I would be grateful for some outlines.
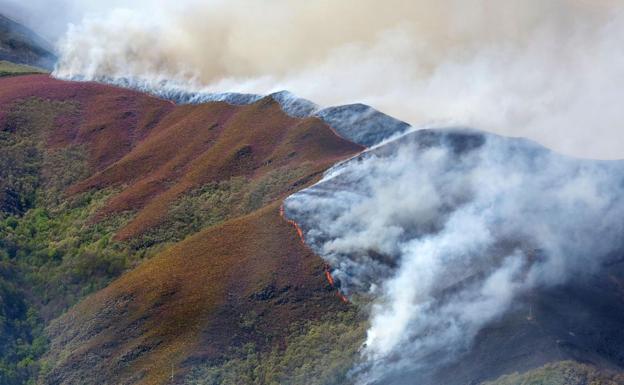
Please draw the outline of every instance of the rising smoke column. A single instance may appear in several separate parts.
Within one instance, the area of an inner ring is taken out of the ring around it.
[[[624,114],[619,102],[624,83],[624,17],[620,0],[416,0],[412,1],[338,0],[295,1],[289,0],[248,1],[244,0],[115,1],[109,5],[101,1],[54,0],[85,8],[85,17],[76,19],[58,43],[60,60],[55,76],[99,81],[131,77],[154,87],[173,86],[195,91],[267,94],[284,89],[325,106],[362,102],[414,125],[436,123],[468,125],[491,131],[530,138],[564,153],[591,158],[622,158],[624,146],[618,137]]]
[[[336,269],[334,273],[346,293],[366,293],[375,298],[371,313],[371,323],[363,355],[367,363],[361,368],[360,383],[393,383],[392,378],[408,372],[423,376],[457,358],[468,349],[475,336],[484,326],[505,314],[514,300],[529,290],[562,284],[571,278],[598,271],[614,251],[622,250],[624,223],[624,162],[583,161],[556,154],[530,141],[500,137],[469,130],[419,130],[332,168],[321,183],[288,198],[285,204],[286,215],[302,225],[307,243]]]

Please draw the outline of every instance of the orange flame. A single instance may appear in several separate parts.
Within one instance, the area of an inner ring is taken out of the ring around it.
[[[304,247],[308,248],[307,244],[305,243],[305,239],[304,234],[302,229],[296,221],[286,218],[283,204],[280,208],[280,217],[288,223],[292,225],[295,229],[301,242]],[[345,303],[349,303],[348,299],[335,287],[335,281],[331,273],[331,267],[327,264],[325,266],[325,276],[327,280],[331,287],[336,289],[336,293],[338,297],[341,301]]]
[[[325,274],[328,282],[333,287],[335,284],[334,280],[329,270],[329,266],[326,266]]]
[[[331,269],[330,265],[326,264],[325,267],[325,274],[326,278],[330,285],[334,288],[336,288],[335,283],[335,281],[330,271]],[[349,303],[348,299],[341,293],[339,289],[337,289],[336,293],[339,299],[345,303]]]
[[[286,218],[284,211],[284,207],[283,204],[280,208],[280,215],[285,221],[293,226],[297,232],[297,233],[302,244],[307,247],[305,243],[305,239],[303,231],[296,221],[292,220]]]

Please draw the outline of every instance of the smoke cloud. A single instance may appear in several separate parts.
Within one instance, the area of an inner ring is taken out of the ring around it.
[[[55,0],[27,5],[34,14],[46,15],[68,10],[65,20],[72,22],[57,42],[61,58],[55,76],[96,80],[116,78],[139,78],[159,88],[165,84],[213,92],[243,92],[265,94],[284,89],[325,106],[361,102],[415,125],[438,123],[467,125],[505,134],[528,137],[564,153],[593,158],[621,158],[624,154],[624,143],[619,139],[624,113],[618,102],[624,83],[624,45],[620,44],[624,31],[623,5],[619,1],[543,0],[441,0],[390,1],[360,0],[329,0],[303,1],[277,0],[252,1],[248,0],[100,1]]]
[[[306,242],[335,268],[334,274],[347,294],[361,293],[375,298],[364,355],[367,360],[359,379],[361,384],[378,383],[393,384],[392,377],[414,372],[421,383],[427,384],[427,373],[456,359],[467,350],[477,333],[486,325],[504,314],[518,297],[530,290],[564,283],[571,278],[598,271],[603,263],[624,245],[621,235],[624,229],[624,162],[582,161],[556,154],[530,141],[487,135],[475,131],[455,130],[417,131],[335,167],[319,184],[289,197],[285,204],[286,214],[303,226]]]

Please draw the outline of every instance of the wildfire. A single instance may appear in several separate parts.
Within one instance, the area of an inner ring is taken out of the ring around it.
[[[331,274],[331,268],[327,263],[325,266],[325,275],[327,280],[332,287],[336,289],[336,293],[339,299],[345,303],[349,302],[347,298],[341,293],[339,289],[337,289],[335,285],[335,281],[332,275]]]
[[[286,218],[284,211],[284,207],[283,204],[280,208],[280,215],[285,221],[293,226],[297,232],[297,233],[302,244],[307,247],[305,243],[305,239],[303,231],[299,225],[298,224],[298,223],[293,220]]]
[[[326,264],[325,273],[327,280],[330,284],[333,287],[335,284],[334,280],[330,272],[328,264],[327,266]]]
[[[286,218],[283,204],[280,208],[280,217],[288,223],[292,225],[295,229],[303,246],[307,248],[307,244],[305,243],[305,239],[304,234],[302,229],[296,221]],[[335,285],[335,281],[331,273],[331,268],[327,263],[325,266],[325,276],[327,280],[331,287],[336,289],[336,293],[339,299],[345,303],[349,302],[347,298],[337,289]]]

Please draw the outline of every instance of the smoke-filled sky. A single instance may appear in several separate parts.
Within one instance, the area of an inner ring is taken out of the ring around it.
[[[0,0],[3,10],[22,19],[58,44],[61,61],[56,75],[63,77],[142,77],[150,81],[173,80],[195,89],[202,88],[217,92],[233,91],[263,93],[285,89],[325,106],[361,101],[415,125],[439,122],[467,125],[501,133],[529,137],[560,151],[579,156],[599,158],[624,158],[624,143],[620,135],[624,114],[619,95],[624,87],[624,17],[621,2],[614,0],[413,0],[324,0],[306,1],[284,0],[164,0],[158,1]]]

